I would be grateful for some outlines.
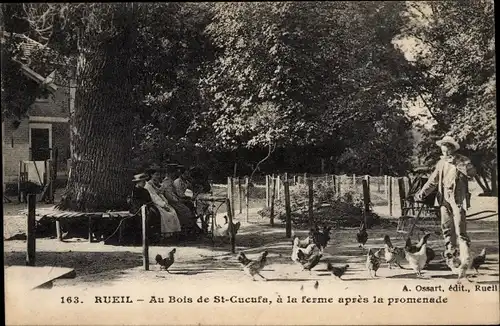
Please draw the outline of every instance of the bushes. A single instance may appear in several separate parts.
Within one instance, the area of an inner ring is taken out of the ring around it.
[[[364,218],[364,205],[362,195],[350,189],[345,189],[340,196],[335,191],[332,185],[324,181],[316,180],[313,187],[313,211],[314,219],[313,223],[322,225],[324,224],[341,227],[350,227],[359,226],[359,224]],[[305,228],[309,227],[308,207],[308,185],[300,184],[290,188],[290,200],[292,223],[298,228]],[[274,210],[276,218],[284,221],[286,217],[285,210],[285,202],[283,197],[281,200],[275,200]],[[368,218],[374,224],[378,224],[380,217],[370,210]],[[257,212],[264,218],[270,218],[270,208],[268,207]]]

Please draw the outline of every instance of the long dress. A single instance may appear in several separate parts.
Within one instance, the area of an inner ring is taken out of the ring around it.
[[[158,209],[160,213],[161,221],[161,233],[172,233],[181,231],[181,226],[177,215],[173,207],[169,205],[167,200],[161,192],[160,187],[155,186],[151,179],[146,184],[144,188],[149,191],[152,200]]]
[[[185,229],[190,227],[194,224],[195,216],[193,212],[185,205],[180,201],[175,192],[172,178],[170,176],[166,176],[162,183],[162,187],[164,196],[168,201],[168,202],[175,210],[181,224],[181,227]]]

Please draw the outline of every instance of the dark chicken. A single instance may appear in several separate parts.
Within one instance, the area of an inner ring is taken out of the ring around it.
[[[169,266],[170,268],[174,262],[174,255],[176,252],[176,247],[169,252],[168,257],[167,257],[163,259],[161,255],[156,255],[155,259],[157,264],[161,265],[160,266],[160,269],[163,269],[170,273],[168,270]]]
[[[376,254],[373,253],[371,247],[368,251],[366,263],[366,267],[369,272],[371,278],[378,276],[376,274],[376,273],[380,266],[381,260],[379,257],[379,252],[375,253]],[[374,275],[372,275],[372,270],[374,273]]]
[[[344,274],[349,266],[348,264],[342,267],[335,267],[330,263],[328,261],[327,266],[327,270],[331,272],[334,276],[340,279]]]
[[[315,228],[310,230],[309,235],[310,238],[312,238],[312,241],[320,251],[321,252],[323,252],[331,238],[330,237],[331,226],[324,226],[322,231],[320,231],[318,226],[315,226]]]
[[[476,272],[476,274],[478,274],[478,270],[481,265],[485,263],[486,257],[486,248],[483,248],[480,254],[473,259],[471,265],[471,266]]]
[[[319,263],[322,256],[322,254],[321,253],[317,253],[313,255],[308,259],[308,260],[303,263],[302,264],[304,270],[309,270],[310,272],[312,268],[313,268]],[[299,258],[300,260],[300,257]]]
[[[268,250],[267,252],[267,250],[263,252],[262,252],[257,260],[252,260],[248,259],[244,253],[240,252],[238,256],[238,260],[243,266],[243,268],[244,272],[251,276],[254,281],[256,281],[254,277],[256,273],[258,275],[265,280],[267,280],[265,277],[260,274],[260,272],[264,267],[267,261]]]
[[[358,244],[359,243],[359,248],[364,248],[364,246],[366,243],[368,239],[368,235],[366,231],[366,226],[364,222],[361,222],[359,229],[356,235]]]
[[[401,263],[401,261],[405,258],[405,254],[404,249],[396,247],[393,246],[389,236],[385,234],[384,239],[384,257],[389,266],[390,270],[392,266],[392,265],[396,265],[400,268],[402,268]]]

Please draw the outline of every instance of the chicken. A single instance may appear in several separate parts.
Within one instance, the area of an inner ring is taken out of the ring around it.
[[[465,277],[469,282],[471,282],[467,276],[467,271],[468,267],[472,265],[473,259],[472,262],[468,254],[468,250],[467,245],[465,241],[460,241],[459,245],[460,247],[460,258],[448,251],[445,255],[445,260],[447,265],[452,271],[452,272],[458,276],[457,283],[460,283],[461,278]]]
[[[485,263],[486,257],[486,248],[483,248],[480,254],[473,259],[471,265],[471,267],[475,269],[476,273],[477,274],[478,274],[478,270],[481,265]]]
[[[345,272],[349,266],[348,264],[342,267],[334,267],[329,261],[327,264],[327,270],[331,272],[334,276],[340,279]]]
[[[312,242],[317,246],[321,253],[324,249],[327,245],[331,238],[330,237],[331,226],[324,226],[322,231],[320,231],[318,226],[314,227],[316,228],[310,230],[309,235],[310,238],[312,238]]]
[[[389,266],[389,269],[391,269],[392,265],[396,265],[400,268],[402,268],[401,264],[400,264],[403,259],[405,258],[405,254],[404,249],[396,247],[393,246],[389,236],[385,234],[384,239],[384,257]]]
[[[431,233],[426,233],[422,239],[415,245],[413,245],[410,238],[408,237],[406,241],[405,247],[405,251],[407,251],[411,253],[415,253],[419,251],[421,249],[422,245],[427,243],[428,238],[430,237]],[[434,259],[436,257],[435,253],[433,249],[427,246],[426,247],[426,252],[427,260],[424,267],[426,267],[430,261]]]
[[[322,254],[321,253],[317,253],[313,255],[312,255],[308,260],[303,263],[302,264],[304,270],[309,270],[310,272],[312,268],[313,268],[319,263],[322,256]]]
[[[376,253],[372,253],[371,247],[368,251],[366,263],[366,268],[368,269],[369,273],[372,278],[377,276],[376,273],[380,266],[381,259],[379,258],[380,250]],[[374,276],[372,275],[372,271],[374,272]]]
[[[224,239],[225,238],[229,238],[229,225],[228,221],[227,216],[224,216],[225,222],[224,226],[217,225],[215,229],[214,230],[214,237],[216,238],[220,238]],[[238,222],[236,223],[232,223],[233,227],[233,234],[236,235],[242,223]]]
[[[294,243],[294,245],[292,249],[292,256],[291,254],[292,261],[296,262],[303,263],[303,261],[309,259],[313,253],[314,249],[317,246],[313,243],[309,244],[306,248],[300,248],[296,243],[298,239],[299,238],[295,238]]]
[[[366,226],[364,222],[361,222],[359,229],[356,235],[358,244],[359,243],[359,248],[364,248],[364,246],[366,243],[368,239],[368,235],[366,231]]]
[[[293,242],[294,244],[297,243],[297,246],[300,248],[305,248],[307,247],[313,242],[311,237],[309,236],[303,239],[301,239],[296,236],[295,235]]]
[[[419,277],[421,277],[421,271],[425,265],[427,260],[427,255],[426,253],[427,245],[428,244],[424,243],[418,252],[409,252],[405,246],[405,250],[406,258],[411,268],[416,272]]]
[[[175,260],[174,257],[175,252],[176,254],[176,248],[174,248],[168,253],[168,257],[167,257],[163,259],[161,255],[156,255],[155,259],[157,264],[161,265],[160,266],[160,269],[163,269],[170,273],[168,270],[169,267],[171,267]]]
[[[263,252],[262,252],[257,260],[252,260],[248,259],[244,253],[240,252],[238,256],[238,260],[243,266],[243,271],[252,277],[252,278],[255,282],[255,277],[254,279],[255,274],[259,275],[261,277],[265,280],[267,280],[265,277],[260,274],[260,272],[264,267],[267,261],[268,250],[267,252],[267,250]]]

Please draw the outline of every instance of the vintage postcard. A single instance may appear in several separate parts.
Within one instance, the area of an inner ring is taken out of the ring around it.
[[[369,325],[498,324],[500,320],[495,44],[494,5],[492,0],[430,1],[91,3],[1,3],[2,88],[1,92],[5,325]]]

